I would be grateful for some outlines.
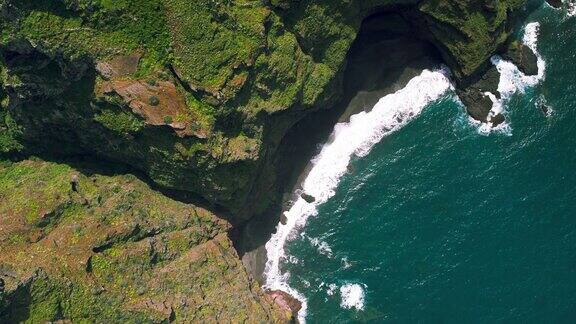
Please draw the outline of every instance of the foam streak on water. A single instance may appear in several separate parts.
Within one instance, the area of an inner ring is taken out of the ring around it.
[[[337,123],[331,137],[332,141],[324,145],[321,151],[312,161],[313,166],[303,183],[303,191],[316,199],[311,204],[299,197],[289,211],[285,212],[286,224],[278,224],[276,232],[266,244],[267,256],[267,262],[264,274],[266,279],[265,288],[284,291],[299,299],[302,303],[302,308],[298,315],[299,319],[303,324],[305,320],[307,306],[305,297],[287,284],[289,273],[282,273],[280,266],[281,262],[287,258],[284,247],[287,241],[295,238],[296,231],[304,226],[308,218],[317,214],[317,207],[333,196],[341,178],[347,171],[350,161],[353,156],[363,157],[369,153],[370,149],[384,137],[400,129],[419,114],[430,103],[440,98],[449,90],[453,88],[448,78],[448,72],[446,68],[436,71],[424,70],[421,75],[410,80],[406,87],[394,93],[381,98],[370,112],[362,112],[352,116],[349,123]]]
[[[500,78],[498,88],[500,95],[500,100],[493,94],[488,92],[484,94],[490,97],[493,103],[491,114],[492,116],[503,112],[507,103],[515,92],[524,93],[527,87],[533,87],[545,78],[546,63],[537,50],[537,43],[540,24],[537,22],[532,22],[526,25],[524,35],[522,41],[527,46],[533,51],[537,58],[538,75],[528,76],[521,72],[516,65],[511,62],[507,61],[496,55],[491,58],[491,62],[495,65],[500,74]],[[491,124],[485,124],[480,127],[480,133],[489,133],[492,129]],[[501,128],[506,128],[510,127],[505,122],[504,126],[498,126]]]

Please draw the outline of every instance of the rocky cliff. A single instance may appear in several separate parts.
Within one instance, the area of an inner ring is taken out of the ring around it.
[[[397,12],[408,25],[413,36],[431,43],[450,67],[462,91],[482,77],[491,55],[505,46],[512,31],[512,17],[523,6],[524,0],[351,0],[237,0],[233,1],[189,0],[0,0],[0,151],[3,157],[20,158],[30,155],[63,159],[80,156],[129,166],[134,172],[142,172],[160,187],[194,198],[236,226],[241,226],[279,205],[284,188],[277,179],[291,164],[280,146],[289,131],[314,112],[333,107],[341,100],[343,79],[348,54],[365,18],[384,12]],[[196,250],[218,254],[225,238],[215,232]],[[37,279],[51,275],[44,271],[18,276],[21,289],[31,292]],[[133,242],[127,249],[154,249],[125,233],[120,241]],[[20,225],[32,228],[40,215],[36,209]],[[37,267],[57,250],[49,245],[35,262]],[[120,260],[110,261],[110,267],[127,271]],[[193,259],[198,253],[186,248],[182,253]],[[104,213],[104,209],[82,207],[97,215]],[[129,258],[113,254],[113,250],[100,255],[112,258]],[[135,297],[133,301],[115,301],[135,305],[145,298]],[[488,113],[484,109],[473,117],[483,120]],[[56,282],[39,279],[42,285],[60,285]],[[100,238],[88,236],[87,247]],[[13,245],[16,250],[31,247],[27,245]],[[138,289],[139,283],[130,282],[132,289]],[[64,278],[68,272],[54,271]],[[60,243],[74,247],[74,241]],[[152,264],[153,271],[165,271]],[[101,274],[105,280],[114,274]],[[234,259],[228,254],[220,260]],[[173,289],[188,289],[188,284]],[[137,235],[146,232],[140,226]]]

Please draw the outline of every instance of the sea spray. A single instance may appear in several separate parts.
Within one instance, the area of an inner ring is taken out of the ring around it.
[[[345,284],[340,288],[340,292],[342,300],[341,303],[341,307],[347,309],[355,308],[357,310],[364,310],[365,296],[364,288],[359,284]]]
[[[264,273],[265,279],[265,288],[273,290],[281,290],[290,294],[302,302],[302,307],[298,315],[300,321],[305,322],[307,307],[307,299],[288,284],[289,273],[281,271],[280,266],[281,262],[288,257],[285,251],[286,242],[296,237],[296,231],[304,226],[308,218],[317,214],[317,207],[325,202],[333,196],[341,178],[347,171],[350,162],[353,156],[363,157],[369,153],[370,149],[384,137],[400,129],[419,114],[430,103],[440,98],[449,90],[453,88],[448,77],[449,72],[446,67],[436,71],[425,70],[418,76],[409,81],[405,88],[384,97],[368,112],[363,112],[353,115],[348,123],[340,123],[335,126],[330,142],[324,145],[321,151],[312,161],[312,167],[302,185],[303,192],[316,199],[310,202],[300,196],[285,214],[286,218],[285,224],[279,223],[276,232],[266,244],[267,260]]]
[[[532,50],[537,58],[538,71],[537,75],[528,76],[521,72],[516,65],[503,59],[499,55],[494,55],[491,59],[491,61],[500,73],[500,77],[497,91],[501,94],[499,99],[493,94],[489,92],[484,93],[494,102],[489,116],[493,116],[504,112],[506,106],[513,94],[517,92],[524,93],[528,87],[533,87],[545,78],[546,63],[538,51],[537,44],[540,24],[537,22],[532,22],[526,25],[522,42]],[[482,133],[487,134],[494,130],[509,130],[509,126],[506,122],[499,126],[498,129],[492,127],[490,123],[482,124],[479,130]]]

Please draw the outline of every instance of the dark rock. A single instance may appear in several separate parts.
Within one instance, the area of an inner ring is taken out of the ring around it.
[[[76,192],[78,191],[78,187],[79,179],[77,174],[74,174],[71,178],[70,182],[72,191]]]
[[[495,67],[491,67],[479,80],[465,88],[457,90],[457,94],[465,106],[469,115],[474,119],[483,122],[489,122],[488,117],[493,104],[490,98],[484,93],[489,92],[493,94],[498,98],[499,94],[497,90],[500,76]],[[491,122],[495,123],[492,119]]]
[[[520,71],[527,75],[537,75],[538,73],[537,57],[529,47],[516,41],[510,44],[506,52],[501,56],[506,60],[510,61],[516,65]]]
[[[316,198],[308,194],[304,193],[302,193],[301,195],[301,199],[302,197],[306,202],[311,203],[315,202]]]
[[[490,121],[492,124],[492,126],[497,126],[505,121],[505,117],[501,114],[496,114],[498,115],[492,116],[490,117]]]
[[[280,217],[280,221],[282,225],[286,225],[287,221],[287,218],[283,212]]]
[[[4,308],[5,292],[5,283],[3,279],[1,277],[0,280],[0,309]]]
[[[550,111],[550,107],[545,104],[541,103],[539,106],[539,107],[544,114],[547,115],[548,115]]]
[[[562,7],[562,0],[546,0],[547,3],[554,8],[558,9]]]

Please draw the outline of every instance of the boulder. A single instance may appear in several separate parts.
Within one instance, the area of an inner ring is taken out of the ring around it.
[[[302,193],[301,195],[301,199],[302,197],[306,202],[311,203],[315,202],[316,198],[308,194],[304,193]]]
[[[516,41],[510,44],[506,52],[501,55],[506,60],[510,61],[516,65],[520,71],[527,75],[537,75],[538,71],[537,58],[533,51],[527,46]]]
[[[267,291],[266,293],[281,309],[289,312],[295,316],[299,311],[302,307],[302,303],[300,301],[289,294],[283,291],[277,290]]]

